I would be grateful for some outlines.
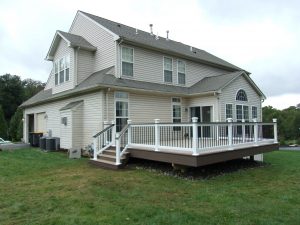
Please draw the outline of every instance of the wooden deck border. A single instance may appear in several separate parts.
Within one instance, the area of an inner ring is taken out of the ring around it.
[[[130,157],[150,160],[171,163],[188,166],[195,167],[203,166],[216,163],[230,160],[237,159],[247,156],[251,156],[262,153],[269,152],[276,150],[278,150],[279,146],[278,144],[268,144],[270,145],[255,146],[244,148],[232,150],[226,150],[213,153],[212,152],[195,156],[191,155],[174,153],[162,151],[155,151],[139,149],[128,148],[127,151],[130,152]]]

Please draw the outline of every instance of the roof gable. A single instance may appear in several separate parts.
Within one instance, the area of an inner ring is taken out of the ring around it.
[[[46,57],[46,60],[48,60],[52,61],[56,50],[59,44],[60,40],[64,40],[67,44],[69,48],[70,47],[74,48],[79,47],[82,49],[90,51],[96,51],[97,49],[96,47],[91,44],[85,39],[82,37],[81,36],[57,30],[52,42],[49,50]]]

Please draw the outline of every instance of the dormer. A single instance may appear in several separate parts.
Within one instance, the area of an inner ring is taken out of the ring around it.
[[[46,86],[46,90],[52,88],[52,92],[53,94],[71,89],[75,87],[81,80],[82,75],[80,70],[78,70],[78,65],[81,61],[80,58],[83,51],[92,58],[93,53],[98,49],[91,44],[81,36],[61,31],[57,31],[55,35],[47,55],[46,60],[53,62],[53,68]],[[91,58],[90,62],[94,63]]]

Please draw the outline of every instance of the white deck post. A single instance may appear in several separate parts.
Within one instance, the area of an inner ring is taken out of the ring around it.
[[[97,146],[97,139],[99,137],[96,137],[95,139],[94,137],[93,144],[93,159],[96,160],[97,160],[97,155],[98,151]]]
[[[233,123],[232,125],[233,120],[232,118],[228,118],[227,120],[228,124],[228,142],[229,148],[230,150],[234,149],[232,148],[233,142],[233,134],[232,136]]]
[[[155,151],[159,151],[160,141],[160,130],[159,125],[160,119],[154,119],[155,125]]]
[[[257,119],[254,118],[253,120],[254,124],[254,141],[256,147],[258,144],[258,126]]]
[[[132,141],[130,140],[132,139],[131,126],[132,120],[127,120],[128,128],[128,145],[130,145]]]
[[[192,117],[192,123],[193,123],[192,125],[193,129],[192,127],[193,133],[193,138],[192,143],[193,155],[198,155],[197,141],[198,139],[198,126],[197,121],[198,123],[198,118],[196,117]]]
[[[113,121],[112,119],[111,124],[115,124],[114,125],[112,128],[112,146],[116,146],[116,125],[114,119]]]
[[[120,146],[119,133],[116,133],[115,138],[116,136],[115,140],[116,144],[116,165],[122,164],[120,162]]]
[[[245,124],[245,119],[242,119],[242,124],[243,122],[242,127],[242,141],[244,144],[245,140],[245,126],[244,122]]]
[[[274,132],[274,143],[278,143],[278,139],[277,126],[277,119],[275,118],[273,118],[273,120],[274,126],[273,124]]]

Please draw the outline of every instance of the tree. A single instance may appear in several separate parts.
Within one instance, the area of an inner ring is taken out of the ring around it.
[[[45,83],[42,83],[42,82],[30,79],[26,79],[22,81],[22,85],[24,89],[23,101],[25,101],[36,94],[40,91],[44,89],[45,85]]]
[[[13,142],[14,141],[20,141],[23,136],[23,109],[22,111],[19,107],[13,116],[12,117],[9,126],[9,135]]]
[[[15,75],[6,74],[1,76],[0,77],[0,105],[2,105],[6,122],[10,121],[10,120],[12,116],[15,112],[17,108],[23,101],[23,88],[22,83],[20,77]]]
[[[7,124],[4,116],[4,112],[1,105],[0,106],[0,137],[4,139],[8,138],[7,137]]]

